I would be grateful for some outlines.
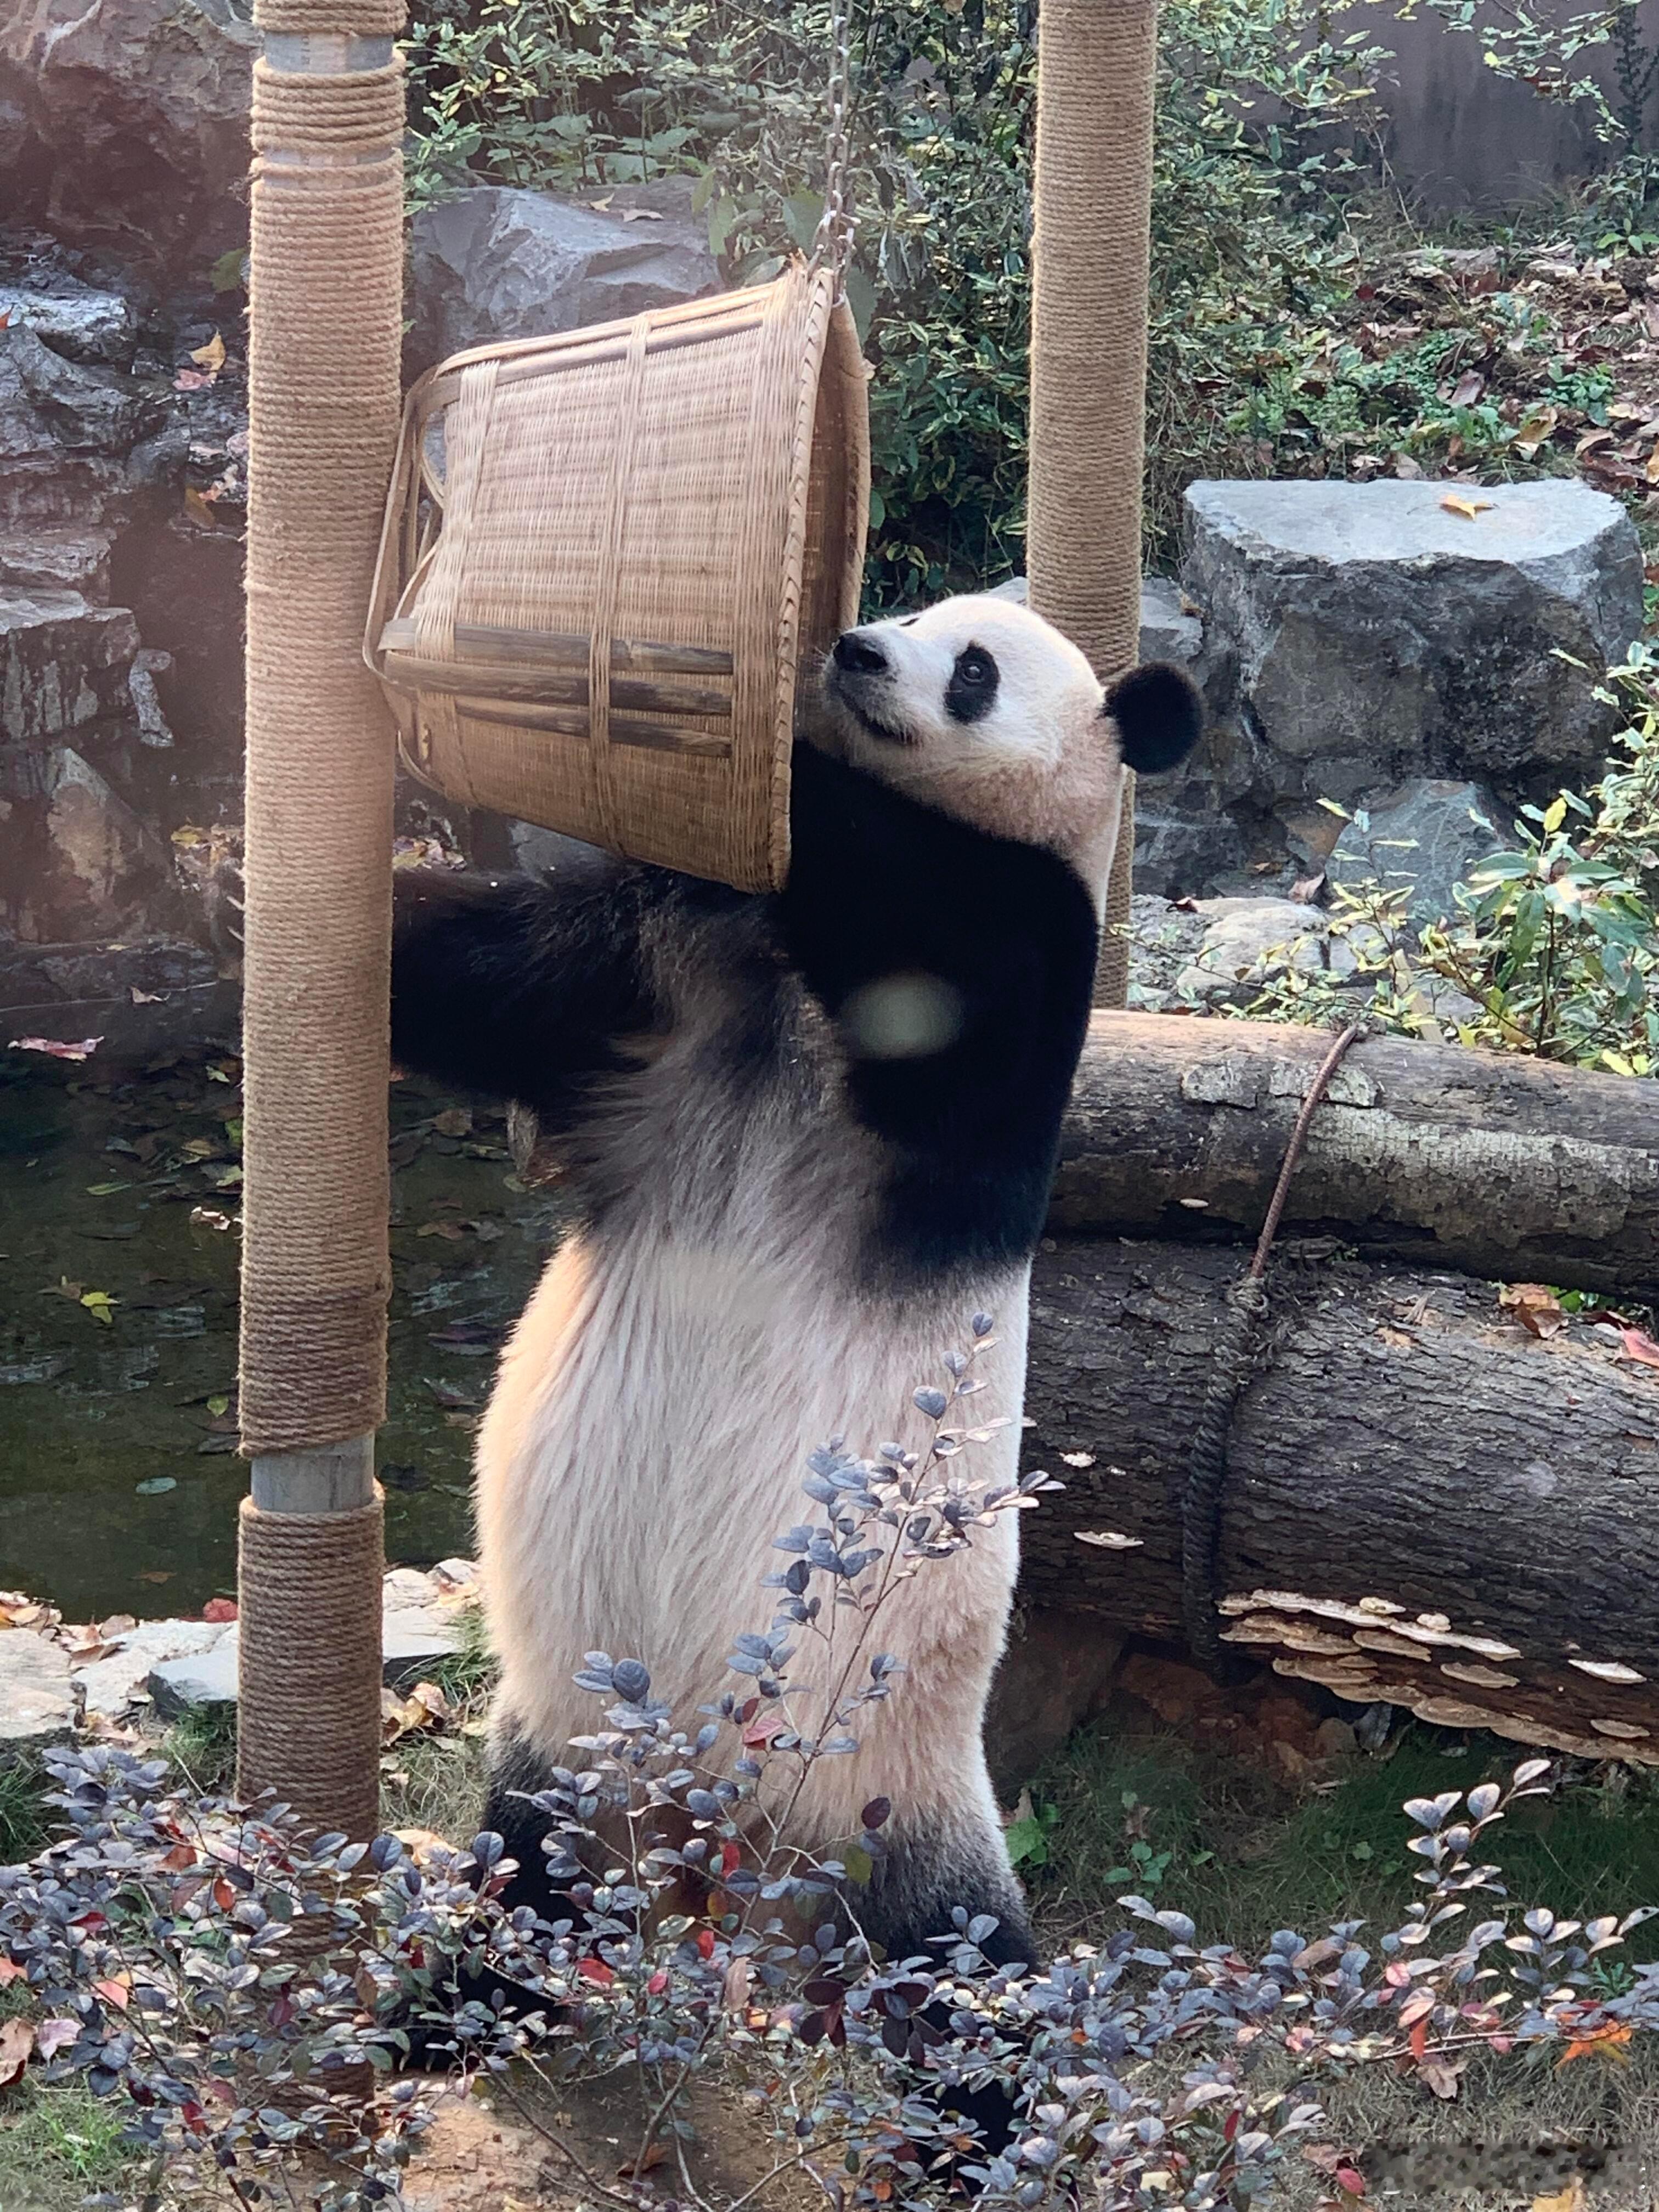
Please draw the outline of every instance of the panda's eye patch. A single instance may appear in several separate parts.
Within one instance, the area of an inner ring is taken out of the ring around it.
[[[988,714],[995,700],[1000,673],[993,655],[982,647],[970,644],[957,655],[945,695],[946,711],[958,721],[971,722]]]

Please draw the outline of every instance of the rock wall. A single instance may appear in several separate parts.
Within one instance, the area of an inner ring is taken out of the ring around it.
[[[125,0],[94,39],[91,17],[46,46],[0,33],[0,191],[10,163],[31,180],[7,208],[38,211],[0,226],[0,1043],[21,1032],[165,1038],[235,1028],[235,854],[240,816],[242,568],[246,426],[239,240],[251,34],[234,15]],[[525,191],[486,187],[416,217],[410,240],[409,374],[461,345],[571,326],[679,300],[714,286],[718,271],[683,189],[618,191],[602,210]],[[443,809],[443,834],[489,863],[510,859],[509,825]],[[101,133],[125,97],[135,136],[125,153]],[[418,835],[433,825],[424,796],[409,786],[403,826]],[[83,163],[72,160],[70,114],[78,101],[89,119]],[[131,234],[109,228],[112,206],[143,217]],[[107,165],[131,159],[118,190]]]

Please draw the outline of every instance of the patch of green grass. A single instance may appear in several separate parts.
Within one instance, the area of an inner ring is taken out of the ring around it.
[[[173,1723],[161,1744],[162,1753],[198,1795],[211,1796],[229,1789],[234,1782],[236,1759],[236,1715],[234,1705],[191,1707]]]
[[[457,1650],[434,1664],[429,1675],[453,1705],[481,1708],[494,1686],[498,1673],[496,1660],[489,1645],[482,1607],[469,1603],[456,1619],[460,1638]]]
[[[463,1845],[478,1831],[485,1795],[487,1758],[482,1728],[498,1669],[487,1642],[481,1608],[471,1605],[459,1616],[460,1643],[457,1650],[429,1668],[429,1679],[442,1691],[453,1710],[451,1722],[441,1732],[412,1733],[401,1738],[382,1763],[380,1822],[389,1830],[426,1829]]]
[[[1035,1804],[1053,1803],[1058,1814],[1047,1834],[1047,1864],[1028,1869],[1036,1908],[1057,1937],[1119,1923],[1115,1898],[1147,1886],[1120,1878],[1122,1869],[1160,1865],[1155,1901],[1190,1913],[1203,1942],[1228,1940],[1253,1949],[1281,1927],[1313,1936],[1337,1919],[1364,1918],[1374,1930],[1397,1925],[1418,1889],[1405,1844],[1413,1831],[1400,1808],[1406,1799],[1506,1778],[1525,1753],[1514,1745],[1413,1726],[1385,1757],[1348,1761],[1332,1789],[1299,1798],[1278,1786],[1259,1766],[1196,1752],[1174,1738],[1116,1740],[1099,1728],[1073,1741],[1032,1785]],[[1659,1902],[1659,1779],[1612,1765],[1591,1771],[1578,1768],[1551,1796],[1527,1802],[1491,1834],[1491,1850],[1511,1901],[1578,1917]],[[1629,1952],[1632,1961],[1659,1955],[1659,1921],[1635,1932]]]
[[[27,2079],[12,2090],[0,2094],[0,2205],[29,2212],[71,2212],[88,2193],[113,2187],[133,2165],[134,2151],[120,2139],[130,2110],[120,2099],[97,2100],[78,2083],[44,2086]]]
[[[30,1856],[46,1840],[51,1826],[50,1810],[46,1802],[47,1777],[35,1760],[22,1759],[0,1765],[0,1863],[13,1863]]]

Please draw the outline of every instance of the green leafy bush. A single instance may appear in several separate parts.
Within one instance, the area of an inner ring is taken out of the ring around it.
[[[874,362],[875,526],[870,592],[878,606],[998,579],[1020,560],[1026,436],[1030,131],[1035,92],[1035,0],[891,0],[854,9],[854,186],[860,229],[848,291]],[[599,0],[431,0],[410,42],[414,196],[418,203],[482,179],[576,191],[684,175],[729,282],[763,282],[811,240],[821,204],[831,10],[827,0],[788,0],[765,12],[728,0],[644,0],[623,11]],[[1364,125],[1380,52],[1345,26],[1355,0],[1167,0],[1163,13],[1153,219],[1148,526],[1155,554],[1170,551],[1182,488],[1196,473],[1260,466],[1261,425],[1240,400],[1347,292],[1358,251],[1340,192],[1348,172],[1328,127]]]
[[[1419,929],[1410,922],[1411,890],[1394,887],[1410,872],[1409,854],[1372,854],[1373,879],[1337,892],[1331,934],[1349,953],[1346,975],[1325,966],[1279,975],[1247,1011],[1251,1017],[1336,1024],[1352,1018],[1358,1000],[1368,1018],[1389,1029],[1417,1032],[1444,1014],[1443,986],[1456,994],[1452,1023],[1459,1039],[1638,1076],[1659,1073],[1659,650],[1639,641],[1600,695],[1620,704],[1627,716],[1603,776],[1583,795],[1562,790],[1547,807],[1524,806],[1511,847],[1490,855],[1455,891],[1455,912]]]

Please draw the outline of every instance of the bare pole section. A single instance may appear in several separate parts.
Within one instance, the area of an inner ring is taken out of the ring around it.
[[[1138,661],[1152,156],[1157,30],[1157,0],[1042,0],[1038,42],[1027,568],[1031,605],[1081,648],[1106,684]],[[1118,1008],[1127,1004],[1135,779],[1127,770],[1118,842],[1109,884],[1096,1003]]]
[[[385,704],[361,657],[361,633],[399,417],[403,240],[401,0],[258,0],[265,53],[254,70],[250,274],[250,499],[247,556],[246,909],[244,1034],[246,1164],[240,1411],[253,1480],[240,1522],[240,1787],[249,1795],[271,1789],[313,1824],[367,1837],[377,1826],[383,1511],[373,1473],[373,1437],[385,1412],[388,1234],[387,1098],[393,743]]]

